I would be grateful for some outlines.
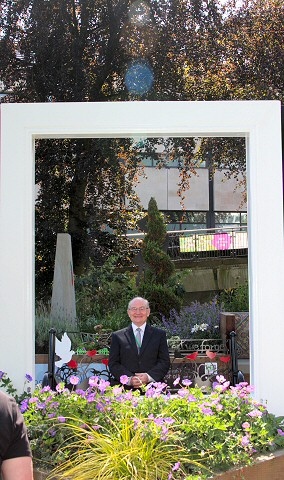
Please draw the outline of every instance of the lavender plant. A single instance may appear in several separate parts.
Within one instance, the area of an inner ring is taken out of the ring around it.
[[[179,312],[172,310],[168,318],[164,316],[162,318],[162,327],[167,331],[167,337],[176,336],[182,339],[199,338],[220,338],[220,319],[221,307],[217,300],[216,296],[212,301],[202,304],[197,301],[192,303],[188,306],[183,307]]]

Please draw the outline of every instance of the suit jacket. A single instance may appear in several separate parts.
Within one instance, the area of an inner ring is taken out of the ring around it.
[[[139,355],[133,330],[131,323],[129,326],[112,334],[109,356],[109,371],[118,383],[122,375],[132,376],[136,373],[140,373],[147,372],[155,381],[160,382],[168,372],[170,365],[170,361],[165,331],[161,329],[146,324]]]

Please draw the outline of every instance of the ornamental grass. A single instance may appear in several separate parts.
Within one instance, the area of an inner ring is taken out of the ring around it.
[[[179,474],[185,478],[186,472],[182,465],[186,467],[190,464],[200,468],[200,464],[191,458],[189,453],[178,437],[177,432],[165,421],[163,426],[149,418],[125,418],[116,423],[107,414],[106,419],[109,428],[86,425],[82,426],[76,425],[79,419],[72,419],[72,423],[65,423],[64,427],[69,430],[71,437],[70,444],[65,448],[74,452],[67,460],[54,469],[51,475],[60,478],[83,480],[95,479],[108,480],[126,479],[139,480],[168,480],[175,471],[179,470]]]

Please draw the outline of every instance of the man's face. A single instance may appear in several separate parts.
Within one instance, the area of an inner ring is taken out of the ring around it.
[[[133,300],[135,301],[131,302],[130,307],[128,310],[128,314],[132,322],[138,327],[142,326],[147,320],[148,317],[150,313],[150,309],[147,305],[145,301],[137,300]]]

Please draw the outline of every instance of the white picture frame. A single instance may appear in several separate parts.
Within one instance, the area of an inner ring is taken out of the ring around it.
[[[178,136],[242,136],[246,138],[247,150],[248,207],[250,326],[250,379],[255,388],[255,398],[267,403],[269,410],[276,414],[283,414],[282,398],[284,389],[282,380],[283,306],[284,298],[283,291],[284,277],[282,160],[281,147],[281,107],[278,101],[216,101],[210,102],[145,102],[1,104],[0,252],[1,258],[0,281],[0,369],[8,373],[17,388],[22,389],[26,372],[34,375],[34,182],[34,146],[36,138],[139,137]]]

